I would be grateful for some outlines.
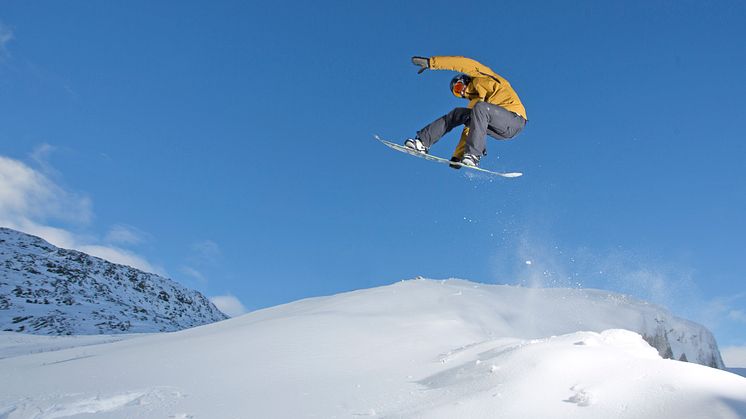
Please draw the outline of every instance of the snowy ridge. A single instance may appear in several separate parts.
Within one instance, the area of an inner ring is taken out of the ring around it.
[[[172,333],[143,335],[118,341],[70,348],[72,336],[59,338],[53,345],[64,349],[27,355],[3,353],[0,344],[0,418],[55,418],[87,413],[109,418],[217,418],[230,417],[271,418],[492,418],[675,419],[686,418],[733,419],[746,417],[746,379],[735,374],[689,362],[663,359],[637,332],[622,329],[637,326],[692,360],[701,352],[704,359],[717,357],[701,326],[675,318],[662,309],[620,295],[597,291],[558,289],[545,290],[478,284],[461,280],[411,280],[387,286],[298,301],[216,323]]]
[[[53,335],[110,334],[174,331],[227,319],[225,315],[200,293],[186,288],[171,280],[130,267],[116,264],[73,250],[60,249],[37,237],[0,227],[0,330]]]
[[[422,308],[434,313],[445,312],[460,312],[460,316],[467,316],[464,320],[478,327],[489,336],[507,336],[525,339],[533,339],[582,331],[601,331],[618,328],[638,332],[664,358],[682,360],[722,369],[724,365],[714,337],[704,326],[675,316],[666,309],[622,294],[590,289],[529,288],[504,285],[484,285],[456,279],[442,281],[415,280],[402,282],[401,287],[413,287],[431,290],[434,284],[457,289],[452,296],[432,298]],[[468,301],[468,309],[460,305],[458,299]],[[385,307],[381,310],[396,310],[395,306]]]

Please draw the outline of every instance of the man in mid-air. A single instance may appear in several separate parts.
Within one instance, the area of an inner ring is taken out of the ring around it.
[[[481,157],[486,154],[486,134],[498,140],[506,140],[515,137],[525,126],[527,122],[526,111],[518,96],[507,80],[497,74],[488,67],[472,59],[458,56],[434,56],[429,58],[416,56],[411,61],[422,69],[417,73],[421,73],[427,69],[456,71],[460,73],[452,79],[450,85],[451,91],[455,96],[470,100],[467,107],[454,109],[417,132],[416,137],[405,140],[405,146],[422,153],[427,153],[430,147],[453,128],[461,125],[465,127],[451,160],[467,166],[478,166]],[[450,167],[461,168],[457,164]]]

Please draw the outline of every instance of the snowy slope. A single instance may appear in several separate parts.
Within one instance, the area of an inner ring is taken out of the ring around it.
[[[746,377],[746,368],[728,368],[727,370],[730,372]]]
[[[103,418],[344,418],[367,417],[404,418],[746,418],[746,379],[728,372],[692,363],[664,359],[637,334],[620,328],[629,326],[650,334],[660,329],[683,340],[671,345],[673,352],[693,350],[692,356],[714,357],[702,327],[676,318],[659,308],[605,292],[554,289],[542,290],[477,284],[459,280],[440,281],[414,280],[378,288],[295,302],[220,322],[179,332],[142,335],[120,341],[0,359],[0,419],[86,417],[87,412]]]
[[[126,266],[114,264],[81,252],[58,248],[39,238],[6,228],[0,228],[0,330],[55,335],[133,333],[173,331],[222,320],[227,317],[200,293],[186,288],[171,280]]]
[[[77,335],[73,336],[69,335],[53,336],[35,335],[23,333],[9,332],[0,332],[0,359],[35,353],[50,352],[71,348],[115,342],[134,337],[142,336],[138,334],[95,335]]]

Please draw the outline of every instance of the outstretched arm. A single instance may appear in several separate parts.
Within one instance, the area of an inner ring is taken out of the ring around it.
[[[429,58],[429,68],[436,70],[449,70],[464,73],[472,77],[485,76],[495,76],[496,74],[488,67],[472,59],[460,56],[434,56]]]

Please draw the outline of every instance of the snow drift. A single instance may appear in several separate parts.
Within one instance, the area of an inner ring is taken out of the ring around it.
[[[418,418],[516,418],[539,417],[564,418],[746,418],[746,378],[694,363],[665,359],[641,337],[647,335],[649,341],[665,340],[672,355],[706,363],[719,361],[716,345],[704,327],[676,318],[663,309],[616,294],[599,291],[492,286],[457,280],[440,281],[412,280],[388,286],[301,301],[251,313],[241,317],[178,332],[128,337],[123,340],[19,356],[23,341],[13,346],[14,354],[0,360],[0,418],[59,418],[93,413],[106,418],[149,417],[345,418],[356,417]],[[47,349],[74,345],[59,340]]]

